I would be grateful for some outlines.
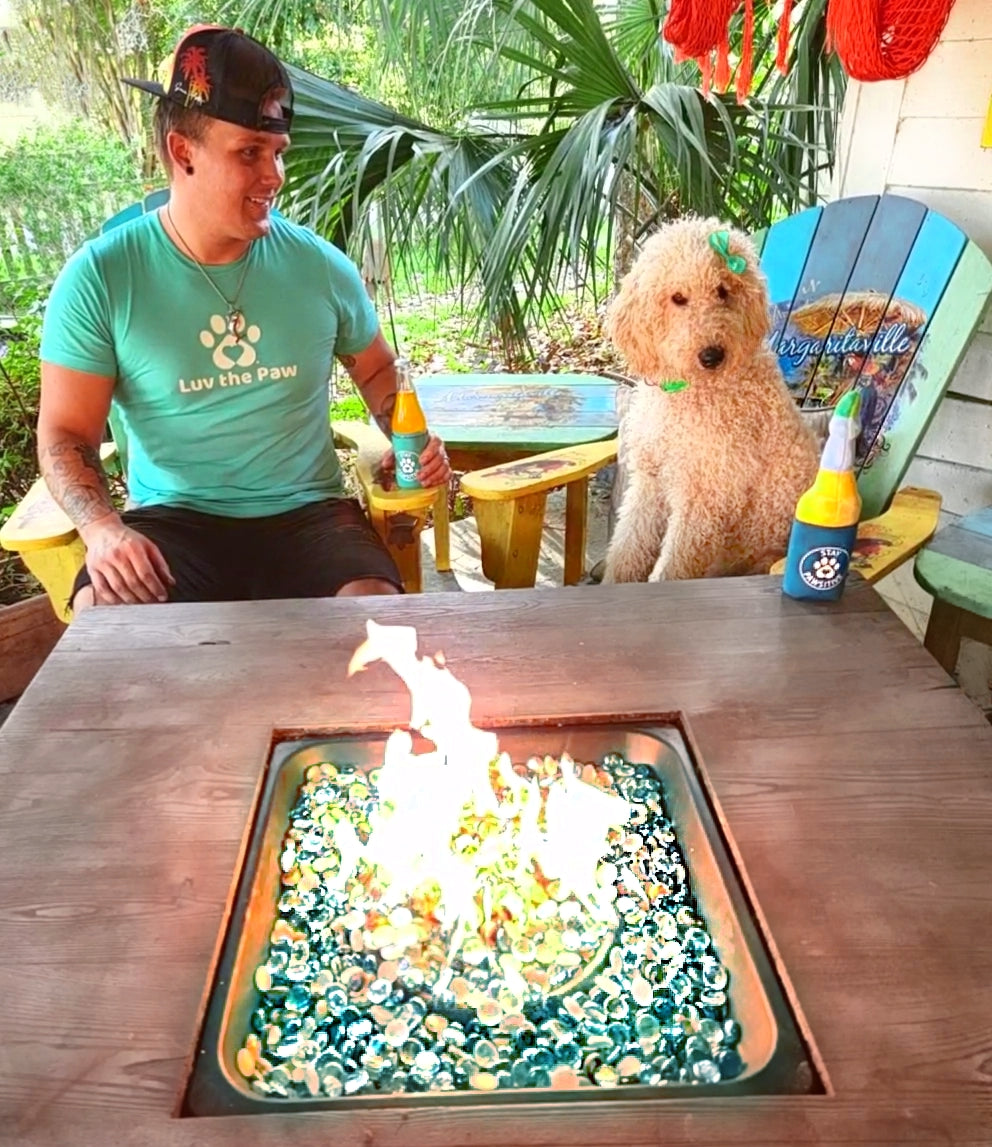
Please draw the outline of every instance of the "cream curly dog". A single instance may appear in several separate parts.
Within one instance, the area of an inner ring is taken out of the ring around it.
[[[797,500],[816,475],[819,455],[817,440],[800,416],[765,340],[769,332],[769,299],[755,249],[745,236],[714,219],[690,218],[666,225],[649,239],[607,312],[607,332],[634,372],[641,377],[621,429],[619,453],[629,477],[606,558],[605,583],[763,573],[785,552]]]

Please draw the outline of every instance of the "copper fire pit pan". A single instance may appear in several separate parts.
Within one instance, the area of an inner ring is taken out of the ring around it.
[[[236,1068],[236,1055],[249,1028],[250,1015],[259,1002],[253,972],[265,960],[281,888],[279,858],[290,815],[308,766],[327,760],[352,764],[366,773],[382,764],[385,735],[352,735],[282,742],[273,747],[248,847],[180,1113],[190,1116],[349,1109],[534,1103],[692,1098],[717,1100],[723,1096],[824,1093],[746,897],[682,735],[675,727],[618,725],[516,727],[498,730],[500,745],[516,763],[535,755],[568,753],[578,761],[600,761],[607,752],[619,751],[630,761],[653,767],[663,787],[663,797],[683,852],[695,901],[730,977],[728,993],[731,1011],[743,1030],[738,1049],[746,1066],[739,1078],[714,1084],[623,1085],[609,1089],[592,1086],[566,1091],[525,1088],[482,1093],[474,1091],[277,1099],[256,1094]]]

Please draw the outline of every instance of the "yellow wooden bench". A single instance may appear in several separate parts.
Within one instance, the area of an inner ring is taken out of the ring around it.
[[[376,480],[377,467],[390,443],[376,425],[353,421],[335,421],[331,424],[336,444],[356,448],[356,472],[371,522],[395,560],[408,593],[420,593],[422,586],[422,571],[420,535],[432,510],[435,535],[435,564],[439,572],[450,571],[450,524],[447,485],[430,489],[384,489]]]
[[[617,441],[613,440],[565,449],[463,475],[461,489],[474,499],[474,510],[481,543],[483,571],[498,589],[531,587],[535,582],[547,492],[550,488],[566,486],[566,508],[564,585],[575,585],[582,576],[585,562],[588,477],[616,459]],[[851,568],[872,584],[910,559],[931,539],[937,527],[942,498],[936,491],[906,486],[897,492],[885,514],[860,522]],[[774,575],[783,573],[784,559],[771,568]]]
[[[332,425],[336,442],[357,449],[356,471],[371,522],[395,560],[407,592],[420,592],[422,572],[420,534],[432,509],[434,515],[437,568],[443,571],[450,569],[449,516],[446,486],[425,490],[385,490],[376,480],[376,468],[389,443],[377,426],[356,422],[337,422]],[[73,583],[85,557],[85,547],[72,522],[52,497],[43,478],[38,478],[0,531],[0,547],[18,554],[49,595],[55,615],[63,621],[71,620],[69,597]],[[101,446],[101,457],[106,465],[117,452],[112,442]]]
[[[69,621],[72,615],[69,606],[69,597],[74,580],[85,559],[85,547],[73,523],[53,498],[43,478],[39,476],[0,531],[0,547],[18,553],[27,568],[39,581],[50,599],[53,612],[62,621]],[[117,450],[113,443],[104,443],[99,450],[105,467],[116,456]]]
[[[535,584],[547,491],[563,485],[567,488],[563,584],[575,585],[584,573],[587,527],[588,477],[617,458],[617,438],[603,441],[559,449],[513,462],[499,464],[463,475],[460,488],[473,499],[474,513],[480,538],[483,572],[498,588],[528,588]]]

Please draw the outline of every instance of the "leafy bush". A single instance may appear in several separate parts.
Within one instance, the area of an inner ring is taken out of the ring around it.
[[[0,523],[6,519],[37,477],[37,465],[35,449],[35,433],[40,387],[40,345],[42,298],[32,292],[22,291],[20,298],[23,308],[18,318],[11,324],[0,328]]]
[[[118,138],[81,121],[73,121],[60,125],[44,125],[20,135],[10,144],[0,147],[0,185],[4,192],[4,202],[56,201],[62,209],[92,201],[94,193],[123,200],[140,196],[142,189],[132,153]]]
[[[8,300],[10,282],[26,279],[46,287],[68,255],[113,212],[141,197],[143,190],[133,154],[118,138],[79,121],[61,125],[45,126],[21,134],[10,144],[0,147],[0,312],[11,310]]]
[[[132,154],[119,139],[80,121],[28,131],[0,150],[0,521],[4,521],[37,476],[35,437],[39,390],[39,356],[41,316],[51,283],[67,256],[113,212],[140,197],[143,191]]]

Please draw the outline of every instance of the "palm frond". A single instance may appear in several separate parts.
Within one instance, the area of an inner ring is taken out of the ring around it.
[[[825,0],[800,0],[788,76],[775,72],[775,13],[759,4],[753,96],[741,106],[732,95],[700,95],[695,63],[675,64],[669,49],[659,41],[660,0],[617,0],[608,9],[586,0],[351,0],[366,16],[377,11],[385,66],[403,66],[408,84],[420,85],[415,105],[437,110],[441,118],[403,113],[306,72],[292,71],[297,97],[288,187],[292,212],[341,243],[357,243],[374,205],[398,259],[415,246],[450,284],[479,283],[479,316],[506,337],[522,340],[527,326],[568,285],[586,285],[598,298],[625,197],[634,202],[635,228],[645,229],[674,211],[716,214],[752,229],[817,197],[829,167],[842,75],[822,54]],[[448,75],[458,77],[462,104],[433,97]],[[426,79],[424,63],[439,54],[446,64]],[[275,11],[286,11],[285,0],[273,0]]]

